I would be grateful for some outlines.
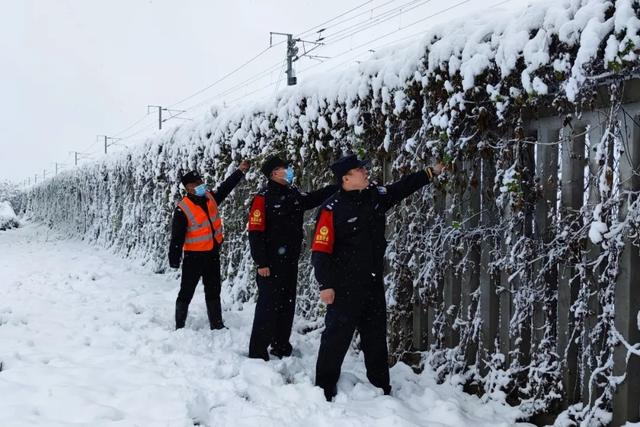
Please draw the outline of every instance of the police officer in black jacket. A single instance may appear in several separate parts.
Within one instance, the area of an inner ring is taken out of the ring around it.
[[[340,191],[324,203],[319,212],[312,247],[312,259],[315,275],[320,285],[320,299],[328,304],[316,368],[316,385],[324,389],[325,398],[329,401],[335,396],[342,363],[356,328],[359,332],[368,378],[373,385],[382,389],[388,395],[391,389],[389,375],[387,342],[386,305],[383,281],[383,260],[386,248],[385,231],[386,212],[402,200],[428,183],[431,177],[441,172],[442,164],[411,174],[392,184],[384,186],[369,184],[366,162],[360,160],[353,154],[332,163],[331,168],[341,186]]]
[[[184,328],[187,316],[188,308],[198,283],[201,277],[204,286],[206,306],[211,330],[225,328],[222,320],[220,298],[221,285],[220,272],[220,256],[219,252],[222,234],[219,241],[213,240],[212,249],[198,247],[197,242],[191,247],[186,239],[194,214],[205,218],[207,227],[206,236],[201,236],[200,240],[206,239],[210,242],[217,232],[222,233],[222,228],[212,222],[210,216],[215,214],[209,211],[208,207],[221,204],[224,200],[244,176],[250,165],[248,161],[243,160],[236,171],[226,178],[215,191],[207,190],[202,178],[197,171],[192,171],[182,176],[181,181],[187,192],[186,196],[174,211],[172,226],[171,240],[169,248],[169,263],[172,268],[179,268],[184,249],[180,289],[176,302],[175,317],[176,329]],[[193,208],[195,212],[189,212],[189,206]]]
[[[295,309],[298,263],[303,241],[303,216],[305,211],[316,207],[338,190],[338,186],[332,185],[310,193],[302,193],[292,185],[293,171],[288,162],[277,156],[271,156],[265,160],[261,170],[268,179],[268,184],[255,195],[249,214],[249,239],[252,258],[257,266],[257,276],[258,296],[249,348],[249,357],[269,360],[268,348],[271,344],[271,354],[278,357],[290,356],[293,348],[289,342]]]

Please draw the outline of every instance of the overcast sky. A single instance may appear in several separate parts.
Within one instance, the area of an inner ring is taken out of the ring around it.
[[[410,43],[431,26],[464,14],[473,14],[495,4],[502,8],[523,8],[523,0],[460,0],[234,0],[0,0],[0,178],[21,182],[37,174],[40,182],[44,169],[48,178],[55,172],[55,162],[61,164],[58,169],[74,167],[74,151],[92,154],[86,161],[103,156],[103,145],[95,137],[103,134],[127,138],[110,148],[111,152],[124,149],[125,144],[133,144],[157,130],[157,112],[146,116],[147,104],[170,106],[211,85],[268,47],[270,31],[298,33],[314,29],[302,35],[305,40],[316,40],[316,25],[323,24],[326,44],[312,53],[329,59],[303,58],[296,63],[298,78],[322,76],[317,71],[344,67],[366,58],[368,51],[399,40]],[[282,66],[286,47],[281,44],[266,51],[249,65],[209,88],[177,105],[176,109],[190,109],[183,117],[200,117],[202,109],[214,102],[249,102],[256,97],[273,96],[276,90],[286,85]],[[180,124],[179,118],[164,122],[165,128]],[[275,36],[274,43],[284,40]]]

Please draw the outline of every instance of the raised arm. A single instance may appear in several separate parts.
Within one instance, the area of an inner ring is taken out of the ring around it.
[[[244,177],[244,173],[239,169],[238,169],[226,178],[218,187],[215,191],[212,191],[212,195],[219,206],[222,203],[235,187],[242,179]]]
[[[386,199],[387,209],[394,206],[407,197],[427,184],[430,179],[426,171],[420,171],[405,176],[399,180],[391,184],[384,186],[386,190]]]
[[[315,208],[321,205],[325,200],[338,191],[340,187],[337,185],[330,185],[325,187],[302,195],[302,201],[303,209],[307,210]]]

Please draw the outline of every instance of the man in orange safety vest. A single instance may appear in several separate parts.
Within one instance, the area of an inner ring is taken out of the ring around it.
[[[182,274],[180,288],[176,302],[175,317],[176,329],[184,328],[187,316],[188,308],[200,278],[203,282],[210,329],[221,329],[225,327],[222,319],[220,297],[221,286],[220,269],[220,254],[219,249],[224,237],[221,217],[218,207],[244,176],[250,165],[248,161],[243,160],[236,171],[224,180],[215,191],[209,191],[198,171],[192,171],[182,176],[181,181],[188,194],[178,203],[173,216],[171,240],[169,250],[169,263],[172,268],[179,268],[182,257]]]

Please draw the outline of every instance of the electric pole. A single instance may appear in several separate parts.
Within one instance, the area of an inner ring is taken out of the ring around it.
[[[107,154],[108,148],[108,147],[112,145],[113,143],[110,144],[108,141],[111,140],[118,140],[121,138],[108,137],[110,136],[104,135],[97,135],[97,138],[103,139],[104,145],[104,154]]]
[[[288,86],[296,85],[297,81],[293,68],[293,62],[298,59],[297,57],[298,49],[295,42],[300,39],[294,39],[293,34],[287,33],[274,32],[270,32],[270,47],[273,46],[272,40],[274,35],[281,35],[287,37],[287,82]]]
[[[292,63],[305,56],[316,59],[326,58],[328,57],[312,56],[307,54],[324,44],[320,42],[325,38],[321,36],[324,29],[318,30],[318,40],[314,41],[308,41],[297,38],[294,39],[292,34],[288,33],[270,32],[270,46],[273,46],[273,35],[281,35],[287,37],[287,83],[289,87],[297,84],[297,80]],[[297,46],[297,42],[301,42],[303,46],[303,54],[299,56],[299,49]],[[307,50],[306,43],[314,45],[311,49]]]
[[[292,34],[287,34],[287,82],[288,86],[297,85],[297,78],[294,74],[293,66],[294,56],[297,59],[298,48],[296,46],[296,42],[293,38]]]
[[[178,115],[186,112],[186,110],[178,110],[166,108],[158,105],[147,105],[147,114],[149,114],[151,108],[157,108],[158,112],[158,122],[159,130],[163,129],[162,128],[162,123],[170,119],[175,118],[185,119],[181,117],[177,117]],[[172,114],[170,117],[163,119],[162,114],[163,111],[170,113],[168,114],[174,113],[178,114]]]
[[[147,114],[149,114],[150,107],[151,108],[157,108],[158,110],[158,123],[159,129],[162,129],[162,121],[163,123],[162,116],[162,111],[167,109],[161,106],[153,105],[148,105],[147,108]]]
[[[60,167],[65,165],[64,163],[54,162],[55,166],[55,175],[57,175]]]
[[[77,166],[78,164],[78,160],[82,159],[83,157],[81,156],[87,156],[91,155],[88,153],[84,153],[75,151],[71,151],[68,153],[73,153],[74,155],[74,165]]]

